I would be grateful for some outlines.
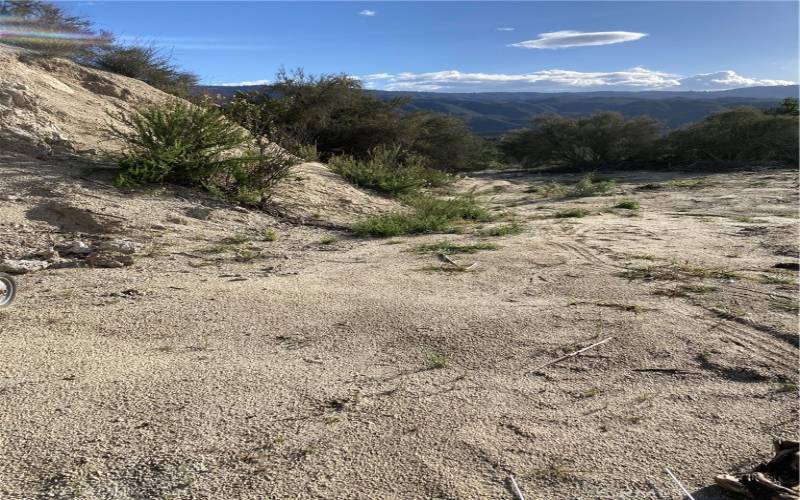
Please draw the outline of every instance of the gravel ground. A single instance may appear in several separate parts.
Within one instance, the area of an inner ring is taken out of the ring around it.
[[[797,260],[797,172],[773,171],[712,175],[620,174],[610,195],[575,199],[548,199],[530,189],[549,179],[528,174],[489,172],[460,182],[458,189],[478,191],[480,200],[523,226],[522,234],[482,238],[471,225],[461,234],[367,240],[228,207],[189,192],[161,191],[131,195],[77,178],[77,169],[8,157],[0,165],[0,254],[15,258],[76,237],[89,242],[125,237],[147,244],[134,266],[115,269],[68,267],[19,276],[19,301],[0,315],[0,498],[195,498],[512,499],[505,479],[512,473],[529,499],[680,498],[662,469],[669,466],[699,500],[725,498],[712,484],[716,473],[746,469],[769,456],[772,437],[797,435],[797,273],[772,267]],[[464,273],[415,247],[440,241],[496,244],[498,249],[450,257],[457,263],[477,265]],[[545,362],[609,337],[613,339],[585,353],[536,371]],[[624,196],[639,201],[639,210],[609,209]],[[554,217],[567,208],[585,208],[591,214],[581,218]]]

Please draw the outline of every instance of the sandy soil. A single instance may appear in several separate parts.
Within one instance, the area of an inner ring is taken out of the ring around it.
[[[6,257],[77,237],[90,241],[123,236],[149,244],[134,266],[120,269],[63,268],[21,276],[19,301],[0,315],[0,498],[295,498],[448,499],[513,498],[504,481],[512,473],[529,499],[680,498],[662,469],[669,466],[699,499],[725,498],[711,484],[715,473],[746,469],[769,455],[771,437],[796,435],[797,422],[797,332],[796,274],[772,267],[780,262],[797,262],[797,175],[792,172],[768,171],[709,176],[620,174],[612,196],[550,200],[528,190],[547,179],[524,174],[488,173],[460,182],[459,189],[478,191],[481,200],[526,227],[521,235],[484,238],[468,225],[463,234],[366,240],[223,205],[189,192],[167,190],[131,195],[80,178],[80,169],[8,157],[0,167],[0,251]],[[411,252],[419,244],[443,241],[496,243],[499,249],[451,258],[477,267],[468,272],[451,272],[434,256]],[[582,355],[531,373],[538,365],[607,337],[614,339]],[[641,202],[640,210],[606,209],[625,195]],[[584,218],[554,218],[555,213],[578,206],[593,212]]]

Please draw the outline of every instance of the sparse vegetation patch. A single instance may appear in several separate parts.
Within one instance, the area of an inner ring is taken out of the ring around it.
[[[455,254],[472,254],[486,250],[497,250],[499,246],[488,243],[466,244],[460,244],[453,242],[442,241],[437,243],[421,245],[415,248],[414,251],[421,254],[446,254],[450,255]]]
[[[425,195],[416,196],[403,198],[404,202],[409,205],[412,209],[408,211],[372,217],[356,223],[351,228],[354,233],[361,236],[387,237],[411,234],[442,232],[454,232],[454,224],[463,221],[488,221],[492,219],[491,215],[470,196],[462,196],[450,198],[441,198]]]

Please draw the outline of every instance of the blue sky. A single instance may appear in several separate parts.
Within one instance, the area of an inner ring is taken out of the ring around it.
[[[648,90],[653,89],[685,90],[718,89],[798,81],[798,2],[281,2],[92,2],[61,3],[70,11],[85,16],[128,41],[153,42],[170,52],[178,64],[200,75],[204,83],[217,84],[270,80],[279,66],[304,67],[310,73],[348,73],[362,78],[369,87],[403,90],[470,91]]]

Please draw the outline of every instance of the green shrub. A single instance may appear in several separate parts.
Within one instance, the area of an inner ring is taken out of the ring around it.
[[[343,74],[314,76],[305,74],[301,68],[290,72],[281,69],[275,77],[275,82],[260,92],[241,93],[222,107],[233,119],[252,132],[253,128],[232,115],[258,115],[256,122],[264,125],[262,133],[287,150],[306,158],[301,152],[303,145],[314,144],[320,159],[326,161],[335,156],[351,156],[359,160],[367,160],[372,152],[378,148],[399,146],[403,151],[425,158],[431,168],[449,171],[468,170],[488,166],[496,157],[494,147],[484,139],[473,134],[462,120],[445,115],[429,112],[404,113],[403,107],[410,102],[405,98],[384,100],[363,89],[359,80]]]
[[[672,157],[678,161],[686,163],[696,161],[709,160],[716,163],[735,163],[769,161],[775,161],[796,165],[798,158],[798,119],[789,112],[780,114],[769,114],[755,108],[738,108],[712,115],[701,122],[677,130],[669,134],[667,141]]]
[[[197,84],[199,78],[195,74],[178,69],[171,61],[156,48],[152,46],[133,46],[109,45],[99,49],[93,57],[86,61],[86,64],[96,68],[137,79],[166,92],[178,95],[187,95],[191,88]]]
[[[587,216],[590,212],[588,210],[581,208],[574,208],[570,209],[565,209],[555,213],[555,218],[581,218]]]
[[[498,157],[496,149],[485,139],[473,134],[465,122],[458,118],[444,114],[425,111],[404,116],[400,119],[410,124],[408,136],[404,143],[409,150],[427,159],[432,168],[453,172],[475,170],[489,167]]]
[[[123,126],[110,125],[109,134],[123,142],[124,148],[117,158],[120,170],[116,182],[119,187],[133,187],[145,184],[171,183],[192,186],[201,186],[213,192],[251,204],[261,202],[272,186],[285,175],[292,163],[291,157],[277,150],[268,155],[244,152],[251,139],[244,130],[229,121],[217,109],[197,107],[177,101],[161,105],[148,107],[131,116],[120,114],[116,116]]]
[[[622,209],[635,210],[639,209],[640,207],[639,203],[635,200],[629,199],[623,199],[616,203],[613,207],[614,208]]]
[[[320,155],[316,145],[312,144],[300,144],[296,149],[296,155],[304,160],[308,162],[316,162],[320,161]]]
[[[334,156],[329,161],[330,169],[355,185],[371,189],[393,196],[403,195],[417,192],[420,188],[431,187],[440,187],[455,180],[451,175],[437,170],[427,168],[425,160],[417,155],[403,152],[399,147],[378,147],[370,152],[369,157],[362,161],[350,156]]]
[[[592,173],[586,173],[568,193],[569,196],[574,197],[585,197],[594,196],[607,193],[616,186],[616,182],[613,180],[605,180],[594,182]]]
[[[419,195],[403,199],[413,209],[408,211],[372,217],[356,223],[351,228],[354,233],[363,236],[390,237],[405,234],[413,234],[452,231],[454,222],[469,220],[491,220],[491,215],[472,198],[464,196],[446,199]]]
[[[506,157],[528,168],[548,166],[579,168],[612,168],[646,160],[657,155],[656,147],[661,127],[656,120],[644,117],[626,118],[619,113],[599,112],[587,117],[569,118],[552,115],[536,117],[531,128],[513,132],[502,139],[500,147]]]

